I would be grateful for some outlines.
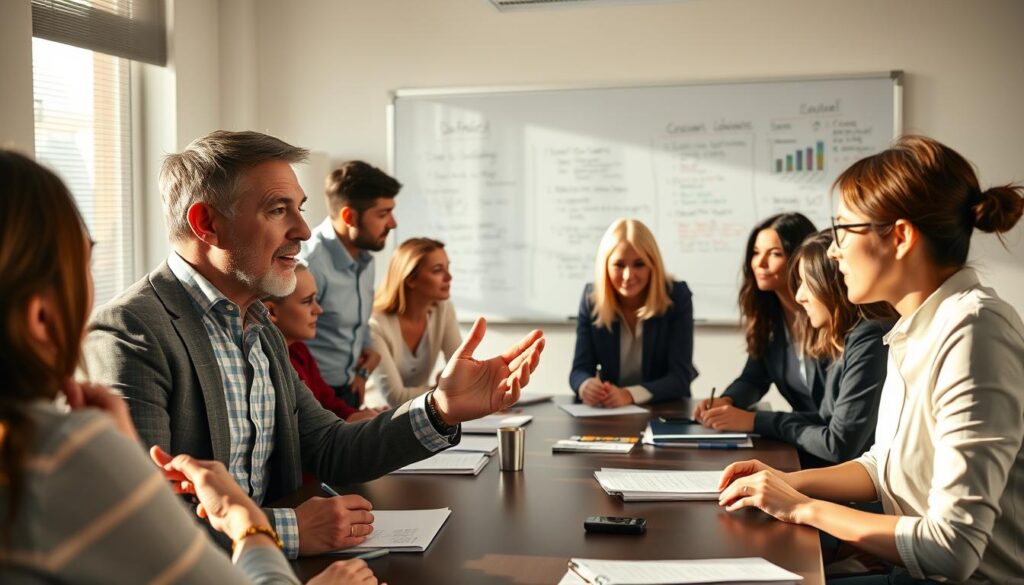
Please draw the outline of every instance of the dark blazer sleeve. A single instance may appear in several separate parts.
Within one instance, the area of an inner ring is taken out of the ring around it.
[[[685,282],[674,282],[671,296],[673,304],[665,314],[663,326],[667,327],[667,342],[664,354],[666,361],[664,375],[640,384],[652,394],[651,402],[674,400],[690,396],[690,384],[697,375],[697,371],[693,365],[694,325],[692,294]],[[655,349],[644,347],[645,352]]]
[[[723,397],[731,397],[738,408],[747,408],[758,402],[768,391],[773,381],[766,366],[764,357],[758,358],[749,355],[746,363],[739,377],[722,393]]]
[[[877,419],[881,390],[885,380],[888,351],[881,339],[889,327],[873,322],[862,322],[846,338],[844,356],[833,365],[827,378],[825,394],[818,412],[803,413],[799,412],[789,413],[758,412],[755,419],[755,431],[766,437],[783,440],[814,456],[831,463],[839,463],[853,459],[863,453],[870,445]]]
[[[571,389],[578,397],[580,386],[588,379],[595,375],[597,360],[593,332],[594,325],[591,314],[592,306],[590,300],[592,285],[588,284],[584,289],[580,303],[576,326],[576,335],[575,352],[569,379]]]

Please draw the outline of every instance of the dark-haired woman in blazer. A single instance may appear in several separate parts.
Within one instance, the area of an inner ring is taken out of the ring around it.
[[[784,213],[767,218],[754,227],[748,239],[739,301],[746,339],[748,358],[742,373],[712,404],[707,400],[698,401],[693,417],[701,421],[706,410],[715,408],[718,420],[727,420],[730,425],[753,425],[754,432],[761,432],[761,424],[769,413],[757,413],[746,410],[760,400],[773,384],[796,412],[817,411],[824,392],[824,374],[828,360],[817,360],[803,354],[801,340],[809,325],[807,316],[796,301],[787,281],[789,260],[805,238],[817,231],[808,218],[798,213]]]
[[[595,265],[595,282],[585,287],[578,316],[575,355],[569,383],[580,400],[592,406],[611,407],[679,399],[690,396],[690,383],[698,374],[692,363],[693,345],[693,316],[691,292],[684,282],[674,281],[667,275],[654,237],[644,224],[636,220],[621,219],[612,224],[601,240]]]

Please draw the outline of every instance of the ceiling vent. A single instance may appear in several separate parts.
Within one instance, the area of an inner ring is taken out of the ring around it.
[[[498,11],[505,12],[558,7],[590,7],[594,6],[629,5],[663,3],[681,0],[488,0]]]

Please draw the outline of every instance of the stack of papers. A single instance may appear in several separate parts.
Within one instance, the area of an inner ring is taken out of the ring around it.
[[[450,448],[445,452],[449,453],[456,452],[464,452],[483,453],[489,455],[493,455],[497,453],[498,445],[498,440],[496,436],[485,436],[481,435],[467,436],[464,435],[461,439],[459,444]]]
[[[671,501],[694,500],[717,500],[719,495],[718,486],[722,471],[639,470],[635,469],[603,468],[594,474],[602,488],[610,495],[618,495],[625,501]]]
[[[532,415],[510,415],[498,413],[490,415],[470,421],[463,422],[461,426],[463,434],[494,434],[499,428],[508,427],[517,427],[522,426],[534,419]]]
[[[761,558],[746,558],[656,561],[618,561],[574,558],[569,561],[569,570],[558,585],[598,584],[605,585],[664,585],[730,583],[782,583],[794,584],[802,581],[802,577]]]
[[[362,552],[384,548],[394,552],[424,552],[432,542],[451,513],[451,508],[392,511],[373,510],[374,519],[372,532],[364,543],[358,547],[334,551],[340,553]]]
[[[392,472],[392,474],[433,474],[478,475],[485,466],[489,460],[489,455],[482,453],[452,452],[446,451],[420,461],[411,464]]]
[[[581,436],[573,436],[568,439],[559,440],[552,447],[552,452],[590,452],[613,453],[629,453],[640,440],[636,437],[603,436],[593,435],[583,435]]]
[[[612,408],[598,407],[575,403],[573,404],[559,404],[559,408],[565,411],[574,417],[590,417],[643,414],[648,415],[649,411],[636,405],[630,405]]]

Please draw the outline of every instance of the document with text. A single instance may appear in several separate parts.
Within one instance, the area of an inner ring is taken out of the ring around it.
[[[570,585],[581,583],[604,585],[683,585],[716,584],[794,583],[802,581],[801,576],[786,570],[762,558],[738,558],[658,561],[623,561],[573,558],[569,562],[569,571],[558,585]]]
[[[663,501],[686,500],[716,500],[719,494],[718,485],[723,470],[704,471],[653,470],[603,468],[593,474],[607,494],[621,496],[624,501]]]

